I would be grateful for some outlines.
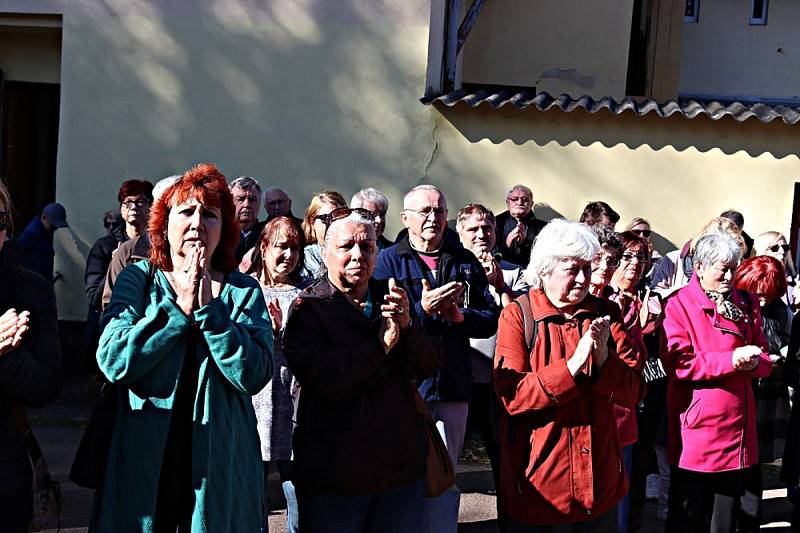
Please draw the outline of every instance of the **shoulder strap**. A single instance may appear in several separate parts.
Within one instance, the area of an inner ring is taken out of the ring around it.
[[[527,293],[521,295],[514,300],[514,302],[520,309],[523,315],[523,320],[526,344],[529,354],[532,350],[538,329],[538,325],[533,316],[529,295]]]

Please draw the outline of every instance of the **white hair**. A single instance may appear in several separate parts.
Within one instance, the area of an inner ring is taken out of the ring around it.
[[[533,194],[532,190],[528,187],[524,185],[520,184],[517,184],[507,191],[506,198],[510,197],[514,191],[519,190],[526,192],[526,193],[531,199],[533,198]]]
[[[404,197],[403,206],[404,209],[410,209],[411,205],[410,201],[412,196],[419,191],[429,191],[439,193],[444,199],[445,197],[441,190],[437,187],[433,185],[429,184],[423,184],[414,187],[406,193]]]
[[[595,233],[586,225],[578,222],[573,222],[562,219],[554,219],[544,227],[538,235],[533,246],[529,263],[525,273],[526,279],[531,288],[538,289],[542,286],[542,276],[551,273],[558,262],[565,259],[580,259],[586,261],[593,260],[601,247]]]
[[[160,180],[154,185],[152,193],[154,202],[158,200],[169,187],[182,178],[182,175],[174,175],[167,177]]]
[[[727,265],[737,265],[740,259],[741,251],[739,244],[728,233],[718,232],[714,232],[703,236],[697,242],[693,252],[692,261],[694,265],[699,265],[704,268],[708,268],[718,261],[721,261]]]
[[[369,187],[361,190],[354,194],[351,200],[350,207],[353,208],[363,208],[365,202],[370,202],[379,206],[384,211],[388,210],[389,204],[387,197],[375,188]]]
[[[363,225],[375,229],[374,221],[357,212],[353,211],[347,216],[332,222],[326,229],[322,245],[323,249],[327,247],[329,243],[331,234],[334,227],[346,222],[357,225]]]

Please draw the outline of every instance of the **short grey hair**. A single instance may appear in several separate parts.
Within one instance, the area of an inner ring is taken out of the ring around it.
[[[168,188],[183,177],[180,175],[173,175],[168,177],[167,177],[160,180],[155,184],[152,191],[153,201],[154,202],[158,200]]]
[[[330,240],[330,236],[334,227],[344,223],[350,223],[370,227],[375,231],[374,221],[357,212],[353,211],[346,217],[333,221],[326,229],[322,246],[323,248],[327,248]]]
[[[386,196],[376,189],[371,187],[368,187],[360,190],[353,195],[350,205],[351,208],[362,208],[365,202],[370,202],[379,206],[384,211],[388,210],[389,202]]]
[[[692,258],[693,265],[708,268],[718,261],[721,261],[727,265],[737,265],[740,259],[741,251],[739,244],[729,234],[721,232],[715,232],[703,236],[698,240],[695,246]]]
[[[558,262],[565,259],[580,259],[586,261],[592,261],[600,249],[600,244],[596,236],[589,227],[582,223],[569,221],[562,219],[555,219],[546,225],[538,235],[533,246],[529,263],[525,273],[526,280],[532,289],[539,289],[542,285],[542,277],[552,272]]]
[[[410,200],[414,193],[422,190],[427,191],[435,192],[441,195],[446,200],[444,193],[437,187],[433,185],[429,184],[423,184],[414,187],[406,193],[404,197],[403,206],[404,209],[410,209]]]
[[[510,189],[508,191],[506,195],[506,199],[510,197],[513,192],[517,190],[523,190],[532,200],[533,198],[533,194],[532,190],[528,187],[524,185],[520,184],[516,184]]]
[[[258,190],[259,194],[261,193],[261,188],[256,178],[251,177],[247,176],[239,176],[230,183],[229,187],[231,190],[236,187],[243,190],[247,190],[254,189]]]

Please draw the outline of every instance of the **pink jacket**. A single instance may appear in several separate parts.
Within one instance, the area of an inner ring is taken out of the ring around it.
[[[731,301],[744,311],[744,317],[735,323],[720,315],[694,275],[689,283],[668,300],[663,323],[666,345],[662,358],[669,377],[667,398],[668,434],[668,458],[671,463],[687,470],[703,472],[719,472],[746,468],[758,463],[755,402],[751,379],[769,376],[772,365],[766,352],[761,354],[758,366],[748,373],[734,370],[732,360],[733,349],[747,345],[755,345],[766,348],[758,299],[734,288]]]

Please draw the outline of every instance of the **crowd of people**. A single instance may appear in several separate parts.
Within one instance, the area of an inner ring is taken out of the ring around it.
[[[398,217],[404,228],[393,241],[385,234],[389,200],[373,187],[356,192],[349,203],[339,190],[323,190],[312,197],[302,219],[294,215],[288,193],[245,175],[229,181],[214,165],[203,164],[155,183],[129,179],[118,189],[119,210],[104,215],[106,234],[93,245],[86,265],[87,343],[96,346],[96,363],[117,398],[107,457],[96,489],[91,531],[267,531],[266,483],[269,473],[278,471],[287,505],[287,529],[293,532],[456,532],[460,500],[457,484],[436,488],[443,474],[433,457],[440,448],[455,466],[469,430],[479,434],[488,454],[497,491],[498,526],[502,532],[639,531],[645,499],[656,499],[665,531],[756,531],[761,521],[762,464],[783,458],[781,477],[794,495],[800,479],[800,410],[791,395],[800,384],[800,320],[795,321],[795,274],[786,238],[773,230],[749,239],[741,213],[731,210],[713,218],[680,248],[661,257],[653,247],[650,223],[639,217],[617,232],[620,217],[607,202],[589,202],[578,221],[536,219],[532,189],[516,184],[506,195],[507,210],[495,216],[484,204],[470,203],[451,213],[443,190],[420,184],[406,193]],[[59,392],[60,368],[51,272],[47,281],[19,265],[1,248],[10,225],[11,197],[0,184],[0,304],[1,459],[0,503],[12,531],[26,531],[32,504],[14,414],[20,406],[46,403]],[[66,226],[65,214],[50,205],[37,221]]]

